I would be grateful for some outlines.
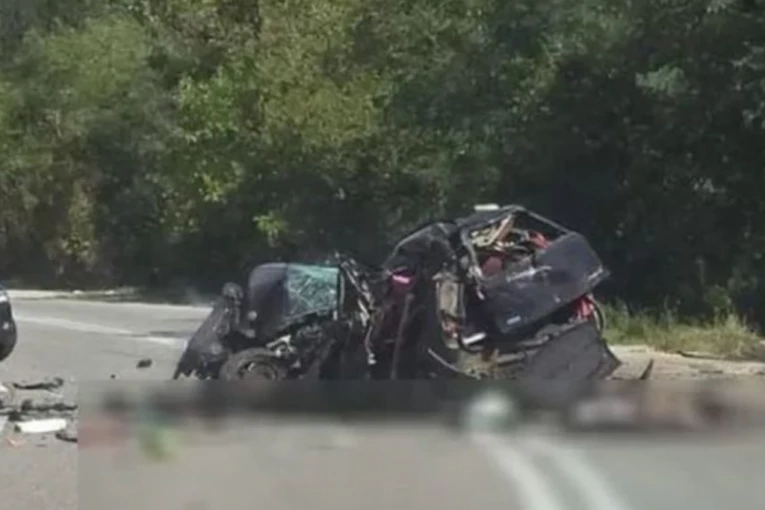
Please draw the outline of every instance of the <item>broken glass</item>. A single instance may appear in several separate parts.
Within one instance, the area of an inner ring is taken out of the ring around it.
[[[286,285],[289,305],[288,314],[288,320],[310,313],[320,313],[334,310],[337,306],[337,297],[339,271],[337,267],[326,266],[295,264],[290,264],[287,269]]]

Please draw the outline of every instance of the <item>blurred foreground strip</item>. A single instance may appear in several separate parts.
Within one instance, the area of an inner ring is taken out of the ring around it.
[[[263,422],[286,419],[317,422],[341,422],[345,424],[418,423],[452,428],[458,431],[477,428],[509,430],[521,424],[542,424],[566,431],[698,431],[765,426],[765,386],[762,382],[718,381],[701,382],[615,381],[597,384],[565,401],[559,398],[562,385],[551,382],[538,384],[532,392],[511,383],[450,382],[345,383],[283,382],[268,384],[240,384],[205,382],[187,386],[171,384],[123,385],[111,382],[81,393],[83,413],[81,435],[83,446],[113,442],[129,436],[153,437],[151,431],[161,429],[163,434],[189,426],[215,430],[233,419],[248,426]]]

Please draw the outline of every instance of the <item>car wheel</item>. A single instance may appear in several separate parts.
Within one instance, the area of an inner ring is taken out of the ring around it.
[[[287,371],[278,358],[269,351],[261,348],[251,348],[237,352],[228,358],[221,368],[219,378],[224,381],[247,380],[281,380],[287,378]]]

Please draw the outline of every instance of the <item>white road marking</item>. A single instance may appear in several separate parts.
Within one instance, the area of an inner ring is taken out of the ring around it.
[[[180,338],[165,336],[145,335],[127,330],[108,326],[53,317],[36,316],[14,313],[15,320],[20,323],[26,323],[81,332],[123,337],[134,340],[143,341],[174,348],[184,348],[186,344],[187,340]]]
[[[517,439],[509,440],[497,434],[473,434],[473,439],[492,460],[496,463],[500,470],[518,490],[526,510],[562,510],[567,507],[558,499],[553,497],[553,485],[547,474],[537,467],[533,462],[532,455],[545,456],[565,478],[569,480],[582,496],[584,505],[589,510],[630,510],[630,506],[612,488],[608,483],[576,449],[566,444],[535,436],[527,436]]]
[[[553,462],[562,474],[577,486],[586,500],[586,507],[591,510],[630,510],[630,506],[613,489],[609,484],[586,459],[581,453],[571,446],[547,440],[540,437],[533,437],[523,443],[530,450],[546,457]]]
[[[194,315],[209,313],[212,304],[202,299],[198,303],[190,304],[150,303],[133,301],[115,302],[100,300],[96,297],[92,299],[74,298],[75,294],[68,292],[42,291],[28,291],[7,289],[8,294],[12,302],[57,301],[74,304],[85,307],[108,307],[114,309],[114,307],[120,307],[125,309],[148,310],[163,310],[169,312],[182,312],[185,314],[190,313]]]
[[[554,494],[553,487],[546,475],[535,464],[533,460],[528,454],[507,441],[492,433],[474,433],[470,437],[497,466],[502,474],[514,485],[523,504],[524,510],[566,510],[565,505]]]

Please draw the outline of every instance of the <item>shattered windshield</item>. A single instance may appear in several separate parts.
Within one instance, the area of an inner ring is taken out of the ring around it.
[[[290,264],[287,269],[286,283],[289,305],[288,314],[290,318],[303,315],[308,313],[329,311],[335,309],[337,305],[337,286],[339,271],[337,267],[295,264]]]

